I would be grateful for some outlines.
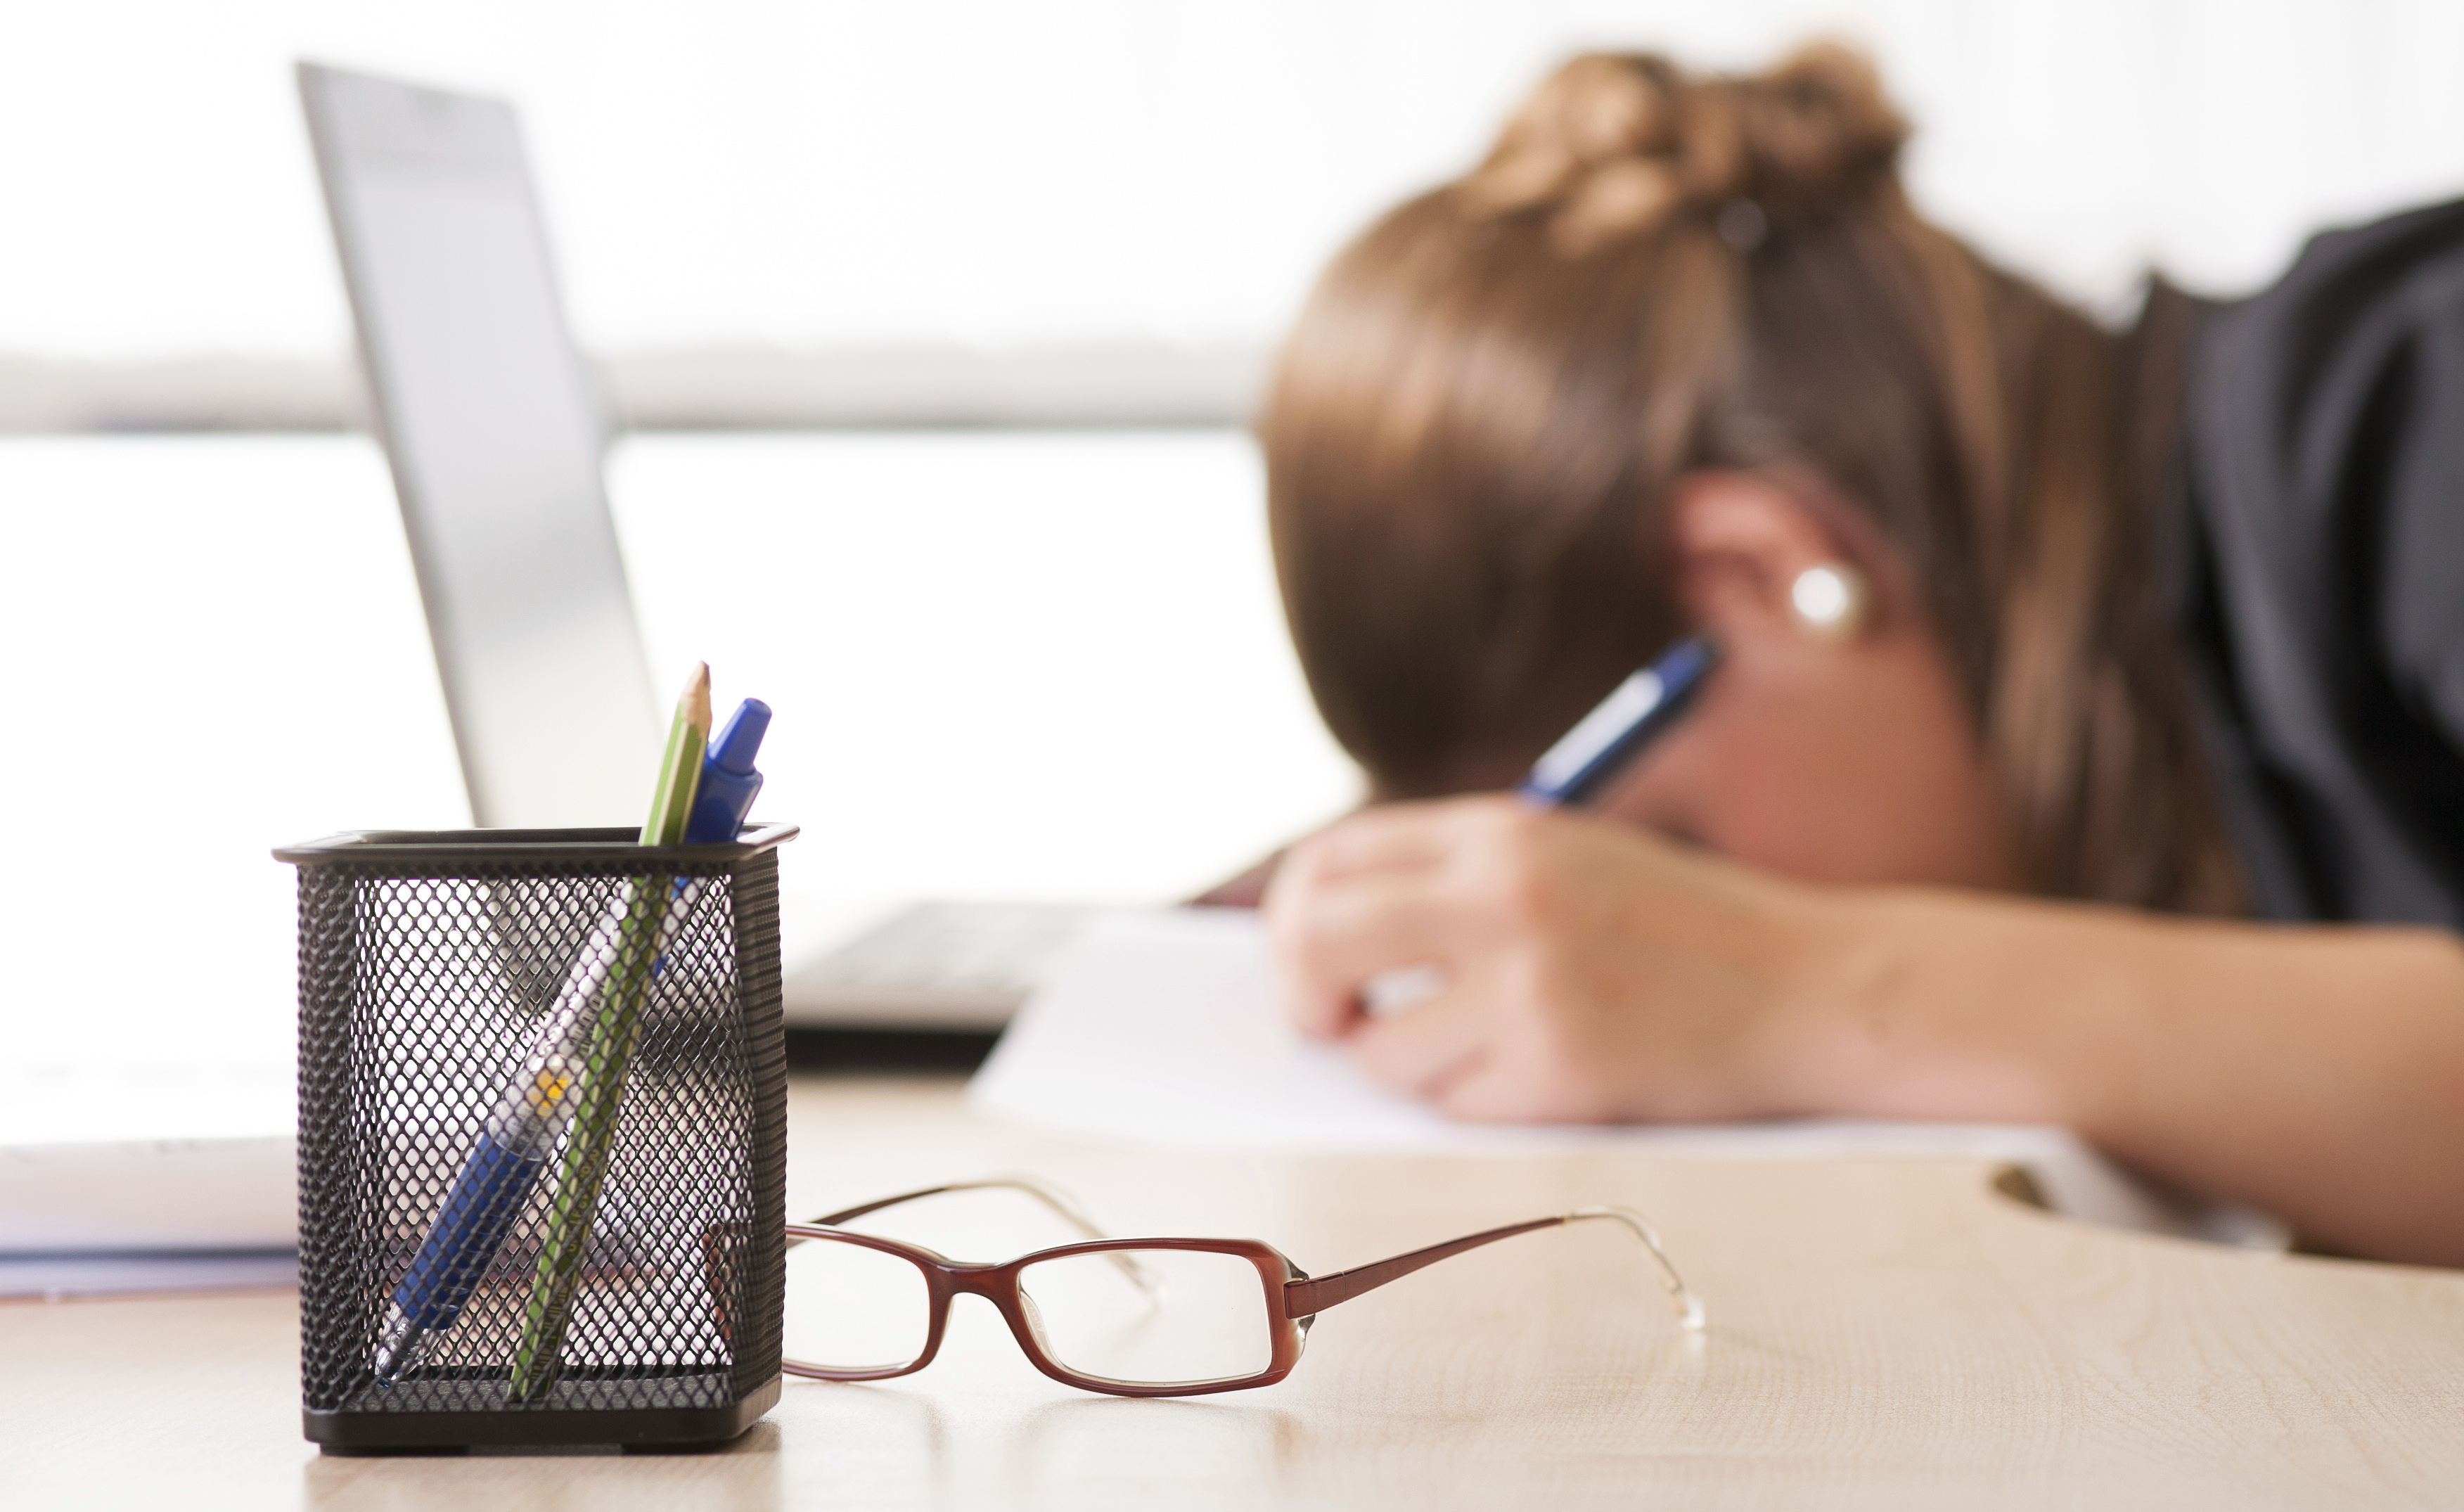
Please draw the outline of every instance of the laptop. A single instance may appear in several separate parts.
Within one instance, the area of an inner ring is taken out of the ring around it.
[[[301,62],[297,81],[354,318],[377,433],[390,464],[475,824],[492,828],[602,824],[644,810],[663,728],[605,491],[602,453],[610,428],[592,378],[571,344],[516,112],[508,102]],[[997,1031],[1034,985],[1038,969],[1089,911],[1062,904],[917,903],[820,958],[785,963],[785,1008],[790,1026],[972,1032]]]

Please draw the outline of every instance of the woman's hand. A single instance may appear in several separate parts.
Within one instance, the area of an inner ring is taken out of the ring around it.
[[[1307,1033],[1346,1042],[1371,1076],[1468,1120],[1662,1121],[1801,1114],[2065,1124],[2140,1170],[2278,1213],[2312,1239],[2350,1253],[2464,1265],[2464,943],[2442,930],[2289,929],[2178,919],[1943,889],[1822,887],[1778,880],[1592,815],[1532,811],[1511,799],[1479,798],[1372,809],[1293,847],[1265,903],[1290,1015]],[[1385,1014],[1362,1006],[1381,974],[1434,967],[1443,984],[1434,995]]]
[[[1827,939],[1818,894],[1674,845],[1630,826],[1577,813],[1537,811],[1510,798],[1476,798],[1382,807],[1351,818],[1295,846],[1267,889],[1266,907],[1289,1015],[1307,1034],[1346,1042],[1370,1076],[1467,1120],[1715,1120],[1795,1111],[1783,1090],[1805,1057],[1797,1010]],[[1432,968],[1443,983],[1433,994],[1388,1013],[1364,1007],[1375,978],[1409,968]]]

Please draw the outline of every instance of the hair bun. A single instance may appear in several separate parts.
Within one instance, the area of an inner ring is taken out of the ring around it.
[[[1482,214],[1546,213],[1551,238],[1575,255],[1643,231],[1685,207],[1716,214],[1732,201],[1747,198],[1773,224],[1805,217],[1867,195],[1889,180],[1909,127],[1884,94],[1874,67],[1861,54],[1835,42],[1816,42],[1751,77],[1688,76],[1663,56],[1650,54],[1588,54],[1571,59],[1542,83],[1511,118],[1486,161],[1457,187],[1463,199]]]

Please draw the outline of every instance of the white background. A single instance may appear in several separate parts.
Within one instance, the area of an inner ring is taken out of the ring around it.
[[[776,709],[755,816],[803,824],[781,856],[790,951],[915,896],[1160,902],[1194,891],[1353,800],[1353,776],[1315,720],[1285,638],[1264,539],[1254,450],[1238,435],[1190,433],[641,437],[611,457],[610,489],[658,687],[679,687],[693,659],[710,661],[720,704],[759,695]],[[0,790],[18,795],[14,864],[0,874],[0,1142],[12,1075],[283,1064],[293,1034],[293,876],[270,849],[343,829],[467,824],[451,739],[382,456],[361,437],[0,439],[0,641],[14,648]]]
[[[2464,8],[2443,0],[1912,0],[1849,6],[1789,0],[935,0],[932,4],[470,0],[378,5],[324,0],[85,0],[7,8],[0,50],[0,349],[56,355],[333,354],[348,330],[288,71],[297,55],[512,95],[523,109],[581,340],[597,349],[709,341],[1271,341],[1327,253],[1379,206],[1466,165],[1513,100],[1552,59],[1580,45],[1659,45],[1701,63],[1751,65],[1815,30],[1864,39],[1922,128],[1908,165],[1922,204],[2011,261],[2101,305],[2121,301],[2151,259],[2209,291],[2265,280],[2317,223],[2464,188]]]

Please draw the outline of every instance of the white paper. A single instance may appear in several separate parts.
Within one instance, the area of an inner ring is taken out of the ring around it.
[[[1245,910],[1186,909],[1101,914],[1058,956],[969,1089],[970,1105],[988,1115],[1059,1131],[1189,1149],[1516,1154],[1628,1150],[1743,1158],[1825,1155],[1976,1157],[2022,1164],[2059,1212],[2092,1221],[2281,1249],[2282,1226],[2239,1209],[2179,1205],[2146,1189],[2067,1130],[2054,1127],[1827,1120],[1723,1125],[1492,1127],[1460,1124],[1369,1083],[1335,1047],[1306,1041],[1274,1012],[1270,960],[1258,916]]]

